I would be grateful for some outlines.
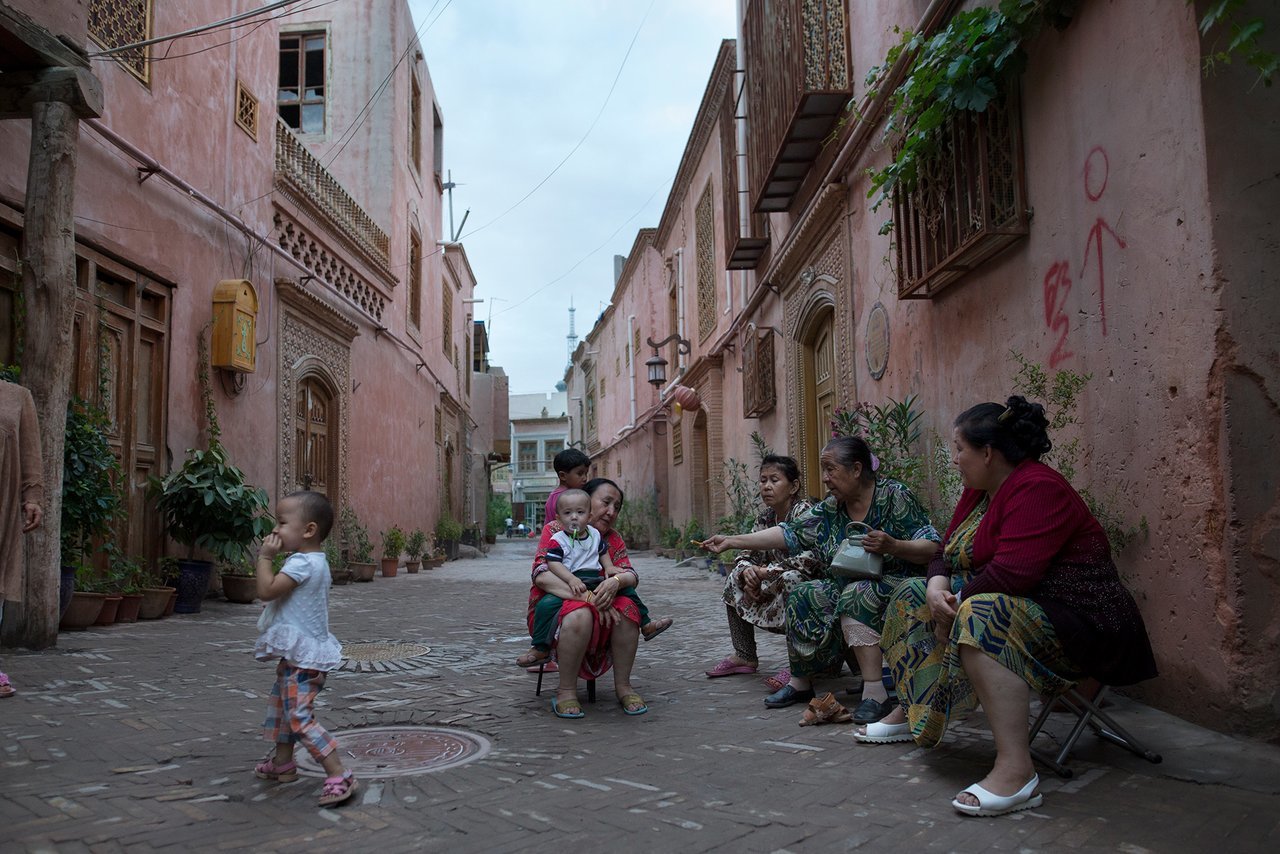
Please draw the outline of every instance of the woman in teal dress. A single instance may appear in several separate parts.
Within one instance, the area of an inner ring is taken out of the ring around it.
[[[885,609],[895,587],[908,577],[922,576],[941,539],[919,501],[903,483],[877,476],[878,462],[864,441],[854,436],[832,438],[820,455],[823,484],[830,493],[827,499],[796,519],[761,532],[732,536],[716,535],[705,546],[716,554],[726,549],[784,549],[793,554],[807,550],[827,568],[844,538],[865,532],[858,522],[873,529],[862,539],[865,550],[884,556],[883,578],[878,581],[852,581],[826,573],[824,578],[794,585],[787,600],[787,641],[792,679],[764,701],[769,708],[781,708],[813,699],[812,678],[841,664],[846,645],[851,647],[863,680],[863,700],[855,711],[855,722],[876,721],[893,709],[881,678],[882,658],[879,644]]]

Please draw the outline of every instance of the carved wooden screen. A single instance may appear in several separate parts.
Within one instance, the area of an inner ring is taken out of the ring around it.
[[[705,339],[714,330],[717,318],[716,274],[713,206],[710,181],[708,181],[696,207],[696,267],[699,340]]]
[[[942,128],[937,154],[921,165],[916,186],[908,192],[896,192],[893,198],[900,298],[929,298],[1026,235],[1029,231],[1018,98],[1016,90],[1005,99],[993,101],[984,114],[964,111]]]
[[[88,12],[88,31],[95,41],[108,48],[145,41],[151,38],[152,0],[90,0]],[[148,47],[113,54],[113,58],[143,82],[149,80]]]
[[[742,337],[744,417],[757,417],[772,410],[776,403],[774,352],[773,334],[771,329],[757,332],[749,331]]]

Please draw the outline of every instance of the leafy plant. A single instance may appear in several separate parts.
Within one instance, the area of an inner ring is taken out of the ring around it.
[[[122,503],[118,485],[123,477],[122,469],[109,444],[107,435],[110,425],[106,412],[102,408],[76,396],[68,404],[65,429],[61,519],[61,539],[62,561],[68,564],[81,563],[95,538],[103,537],[110,533],[112,525],[122,516]]]
[[[749,533],[754,524],[757,513],[758,489],[750,476],[746,464],[729,457],[724,463],[719,482],[729,501],[730,513],[716,522],[718,533],[731,534]]]
[[[623,503],[614,525],[619,534],[628,545],[639,548],[652,542],[655,532],[660,526],[656,492],[652,489],[639,496],[634,496]]]
[[[1259,39],[1265,32],[1265,21],[1261,18],[1243,19],[1243,0],[1218,0],[1209,4],[1199,23],[1199,28],[1202,36],[1208,37],[1211,31],[1226,29],[1231,38],[1224,48],[1217,43],[1203,55],[1203,70],[1206,75],[1213,73],[1219,65],[1229,65],[1234,58],[1239,58],[1259,72],[1258,81],[1269,87],[1280,70],[1280,56],[1276,52],[1262,48]],[[1187,0],[1189,6],[1194,0]]]
[[[16,384],[19,382],[20,368],[17,364],[8,364],[0,363],[0,381],[6,381]]]
[[[338,540],[339,538],[330,536],[324,543],[324,553],[331,572],[339,572],[347,569],[347,563],[343,556],[343,552]]]
[[[387,559],[393,558],[398,559],[403,552],[406,542],[405,532],[398,526],[392,526],[391,528],[381,533],[382,547],[382,556]]]
[[[505,519],[512,517],[512,505],[508,496],[501,494],[494,494],[489,497],[487,508],[487,531],[491,533],[501,532],[505,530]]]
[[[252,562],[247,555],[239,560],[220,560],[217,567],[220,574],[230,575],[244,577],[253,577],[256,573],[256,568],[253,561]]]
[[[1081,374],[1065,369],[1049,372],[1015,350],[1009,353],[1017,368],[1013,379],[1014,392],[1044,402],[1051,432],[1056,433],[1079,423],[1077,412],[1079,397],[1092,379],[1092,374]],[[1141,535],[1145,537],[1150,529],[1144,515],[1136,525],[1129,524],[1117,507],[1121,498],[1113,491],[1104,495],[1096,493],[1086,487],[1076,487],[1079,494],[1105,531],[1113,552],[1120,552]],[[1054,467],[1069,481],[1074,483],[1082,453],[1079,436],[1066,441],[1055,441],[1052,449],[1041,460]]]
[[[127,594],[137,594],[145,585],[145,573],[143,561],[137,558],[117,554],[112,556],[111,560],[114,572],[117,578],[120,592]]]
[[[1026,56],[1022,46],[1048,24],[1062,29],[1071,20],[1079,0],[1002,0],[994,8],[982,7],[957,12],[936,34],[927,38],[920,33],[894,28],[902,37],[888,52],[882,64],[872,67],[866,77],[867,97],[875,99],[900,59],[906,59],[905,77],[889,96],[885,140],[898,139],[892,160],[884,169],[867,171],[872,184],[867,197],[879,194],[871,207],[875,210],[899,188],[909,191],[916,186],[921,165],[937,154],[940,136],[950,119],[963,110],[983,112],[1025,68]],[[889,221],[881,233],[892,227]]]
[[[369,563],[372,558],[373,547],[368,534],[367,528],[360,522],[356,513],[350,506],[345,506],[339,514],[339,524],[341,536],[348,553],[348,561],[358,563]]]
[[[769,445],[762,435],[757,431],[752,431],[750,437],[757,460],[757,463],[762,463],[764,458],[774,453],[773,449]]]
[[[242,470],[231,464],[228,454],[220,442],[220,431],[209,378],[209,363],[205,329],[198,336],[198,378],[204,404],[209,440],[207,449],[190,449],[183,465],[163,478],[151,476],[147,490],[163,517],[170,536],[177,542],[188,547],[192,556],[196,548],[201,548],[224,560],[242,560],[249,546],[270,532],[272,528],[266,491],[249,483]]]
[[[404,549],[409,561],[419,561],[427,548],[427,536],[425,532],[420,529],[414,529],[407,537],[405,541]]]
[[[924,411],[916,408],[919,399],[917,395],[908,395],[903,401],[896,401],[891,398],[883,406],[860,402],[851,407],[837,407],[831,421],[832,436],[855,436],[863,438],[880,462],[878,474],[901,482],[917,495],[925,494],[927,469],[925,457],[920,451],[921,427]]]
[[[683,529],[680,533],[677,547],[686,550],[692,550],[700,548],[696,544],[705,540],[707,536],[699,520],[695,518],[690,518],[686,523]]]
[[[460,540],[463,531],[463,527],[461,523],[446,515],[441,517],[438,521],[436,527],[436,537],[439,542]]]
[[[663,527],[660,537],[660,542],[663,548],[674,549],[679,545],[681,538],[681,530],[673,525],[669,524]]]

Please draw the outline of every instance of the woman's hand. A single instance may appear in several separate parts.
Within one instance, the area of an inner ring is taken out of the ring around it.
[[[750,604],[756,604],[761,596],[761,585],[767,576],[763,567],[752,566],[745,569],[741,575],[743,595],[745,600]]]
[[[900,541],[883,531],[873,530],[863,536],[862,543],[865,550],[874,554],[891,555]]]
[[[949,587],[949,580],[944,576],[938,576],[930,580],[926,594],[926,600],[935,624],[935,635],[940,642],[945,642],[948,638],[957,613],[958,605],[958,599]],[[941,579],[945,584],[934,584],[935,579]]]
[[[731,536],[722,534],[716,534],[703,541],[700,545],[702,548],[715,554],[719,554],[733,547],[730,544]]]
[[[619,583],[616,575],[606,580],[596,587],[594,602],[596,609],[602,613],[606,611],[612,610],[612,606],[619,588]]]
[[[41,506],[35,502],[28,502],[23,505],[24,521],[22,532],[25,533],[32,531],[39,527],[42,521],[43,512]]]

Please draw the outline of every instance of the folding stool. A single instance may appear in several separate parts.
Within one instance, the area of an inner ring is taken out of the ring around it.
[[[1114,721],[1100,706],[1109,688],[1103,685],[1092,701],[1073,688],[1055,698],[1045,702],[1029,733],[1029,742],[1033,742],[1055,708],[1059,703],[1066,706],[1077,718],[1068,737],[1063,741],[1055,757],[1032,747],[1030,752],[1034,758],[1051,768],[1060,777],[1071,778],[1073,771],[1064,764],[1086,727],[1092,728],[1097,735],[1122,747],[1154,764],[1161,763],[1162,757],[1146,748],[1139,740]]]
[[[543,676],[544,676],[546,664],[550,659],[544,659],[539,665],[537,672],[538,677],[535,696],[540,696],[542,688]],[[588,701],[594,703],[596,699],[596,679],[586,680],[587,686]]]

